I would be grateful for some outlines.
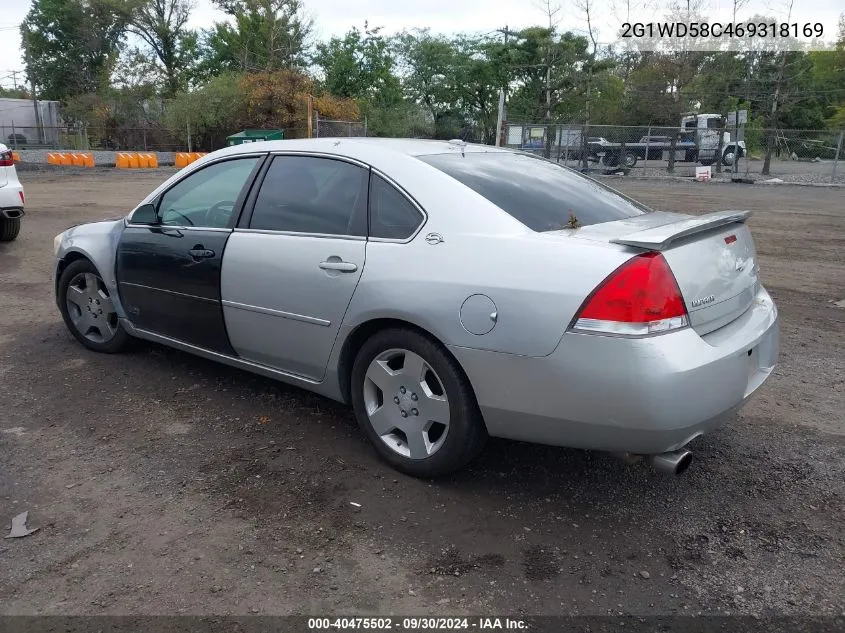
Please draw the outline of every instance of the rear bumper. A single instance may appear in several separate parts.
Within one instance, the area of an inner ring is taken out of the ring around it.
[[[751,308],[729,325],[702,337],[690,329],[640,340],[566,332],[553,354],[541,358],[512,355],[454,347],[450,348],[469,375],[490,435],[546,444],[619,452],[656,453],[678,449],[696,437],[725,424],[772,372],[779,352],[779,321],[775,304],[762,286]]]
[[[23,211],[25,204],[22,198],[23,188],[19,182],[13,181],[8,183],[4,186],[0,187],[0,215],[6,215],[2,212],[8,211],[15,211],[20,213],[16,217],[23,215]]]

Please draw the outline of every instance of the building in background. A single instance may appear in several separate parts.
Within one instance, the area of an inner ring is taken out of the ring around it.
[[[0,98],[0,141],[12,148],[19,148],[53,146],[59,142],[59,128],[61,124],[58,101],[37,101],[40,122],[36,117],[36,109],[32,100],[24,99]]]

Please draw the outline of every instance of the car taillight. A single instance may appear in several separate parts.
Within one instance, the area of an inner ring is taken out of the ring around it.
[[[14,166],[14,162],[13,153],[10,151],[5,151],[0,154],[0,167],[7,167]]]
[[[21,190],[18,191],[22,206],[23,205],[25,205],[25,199],[24,192]]]
[[[672,331],[688,326],[688,315],[679,286],[665,258],[658,252],[648,252],[633,257],[605,279],[584,302],[571,325],[573,330],[582,332],[628,336],[641,336]]]

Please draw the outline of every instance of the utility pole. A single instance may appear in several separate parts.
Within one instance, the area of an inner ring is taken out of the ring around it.
[[[507,79],[506,79],[500,91],[495,144],[497,146],[501,145],[502,128],[505,117],[505,107],[508,90]],[[508,24],[502,29],[498,29],[496,30],[504,35],[504,46],[507,48],[510,35],[517,35],[519,32],[510,30]]]
[[[25,51],[25,59],[27,71],[26,71],[30,81],[33,104],[35,116],[35,121],[38,132],[38,140],[39,144],[44,144],[43,133],[43,128],[40,111],[35,89],[35,84],[33,75],[28,43],[28,39],[24,35],[23,40]]]
[[[504,109],[505,97],[504,90],[500,90],[498,108],[497,123],[495,137],[495,146],[500,146],[502,138],[502,128],[504,116]]]
[[[513,31],[509,29],[507,24],[504,28],[500,29],[496,29],[496,31],[502,33],[504,36],[504,45],[507,46],[508,42],[508,38],[511,34],[515,35],[519,33],[517,31]]]

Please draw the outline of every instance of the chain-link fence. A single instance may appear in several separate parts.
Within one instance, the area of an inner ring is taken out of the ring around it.
[[[0,141],[15,150],[44,149],[88,151],[104,150],[121,151],[181,151],[185,149],[185,141],[172,135],[168,130],[157,126],[141,127],[96,127],[44,126],[38,127],[0,126]]]
[[[508,124],[504,132],[504,143],[509,147],[538,154],[572,167],[610,173],[622,171],[635,175],[652,177],[669,176],[696,177],[697,168],[709,166],[712,179],[750,178],[756,181],[777,179],[787,182],[810,183],[845,183],[845,130],[780,130],[747,127],[743,128],[727,127],[716,118],[709,127],[698,127],[696,121],[689,127],[575,125],[559,124]]]
[[[360,121],[331,120],[320,117],[319,114],[315,114],[314,121],[314,136],[318,138],[329,137],[362,137],[367,136],[367,125],[366,120]]]

